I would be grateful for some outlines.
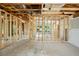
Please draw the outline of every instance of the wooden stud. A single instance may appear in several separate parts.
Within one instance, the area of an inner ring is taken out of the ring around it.
[[[6,45],[8,42],[8,24],[7,13],[5,13],[4,20],[5,32],[4,37],[5,35],[4,39]]]
[[[12,15],[10,13],[10,40],[12,43],[11,39],[12,41]]]
[[[18,39],[18,21],[16,20],[18,20],[16,16],[15,18],[16,26],[16,42]]]
[[[2,48],[2,24],[1,13],[1,9],[0,11],[0,48]]]
[[[42,42],[44,39],[44,17],[42,17]]]

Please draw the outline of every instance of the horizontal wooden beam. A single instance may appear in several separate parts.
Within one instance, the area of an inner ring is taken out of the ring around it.
[[[42,11],[40,10],[45,11],[52,11],[50,12],[55,11],[59,11],[57,10],[61,11],[59,10],[66,11],[79,11],[79,8],[53,8],[50,10],[47,8],[43,9],[22,9],[10,10],[6,10],[9,11],[40,11],[38,10]]]
[[[0,4],[7,5],[20,5],[24,4],[29,5],[38,5],[36,4],[41,5],[43,3],[0,3]]]
[[[56,10],[72,10],[70,11],[75,10],[79,10],[79,8],[51,8],[50,12],[51,11]],[[49,11],[49,8],[44,8],[41,10],[48,11]]]
[[[10,11],[12,12],[17,11],[40,11],[42,9],[17,9],[15,10],[5,10],[9,12]]]
[[[76,13],[74,12],[42,12],[42,14],[72,14],[72,15]],[[13,14],[18,14],[16,15],[22,14],[20,15],[24,14],[27,15],[27,13],[10,13]]]
[[[42,12],[42,14],[75,14],[75,12]]]
[[[42,12],[42,14],[63,14],[63,12]]]

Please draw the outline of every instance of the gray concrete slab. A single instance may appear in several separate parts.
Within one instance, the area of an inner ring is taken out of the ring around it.
[[[51,41],[42,41],[44,42],[40,41],[28,41],[28,42],[24,40],[25,41],[17,42],[9,46],[8,47],[1,50],[0,51],[0,55],[3,56],[79,56],[79,48],[76,47],[66,42],[59,42],[53,41],[55,42]]]

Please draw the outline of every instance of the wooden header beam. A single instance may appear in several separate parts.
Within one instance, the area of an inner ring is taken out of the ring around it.
[[[79,11],[79,8],[53,8],[50,10],[47,8],[43,9],[22,9],[10,10],[6,10],[9,11],[39,11],[37,10],[48,11],[58,10],[61,11],[59,10],[65,11],[63,10],[70,11]]]
[[[50,12],[51,11],[56,10],[71,10],[71,11],[75,10],[79,10],[79,8],[51,8]],[[41,10],[48,11],[50,10],[48,8],[44,8]]]
[[[76,13],[74,12],[42,12],[42,14],[49,14],[47,15],[52,14],[56,14],[54,15],[58,14],[60,15],[63,14],[63,15],[66,14],[67,15],[72,14],[72,15]],[[22,14],[20,15],[24,14],[27,15],[27,13],[10,13],[13,14],[18,14],[16,15]]]
[[[75,14],[75,12],[42,12],[42,14]]]
[[[20,5],[24,4],[29,5],[38,5],[36,4],[41,5],[43,3],[0,3],[0,4],[7,5]]]

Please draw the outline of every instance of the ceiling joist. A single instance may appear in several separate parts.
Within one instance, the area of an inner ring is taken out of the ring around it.
[[[38,4],[24,3],[8,3],[10,4],[4,3],[0,3],[1,10],[2,9],[3,9],[8,12],[12,14],[18,15],[22,17],[22,18],[26,18],[27,14],[29,14],[33,16],[34,15],[40,15],[44,14],[53,15],[72,15],[76,14],[79,15],[78,11],[79,13],[79,4]]]

